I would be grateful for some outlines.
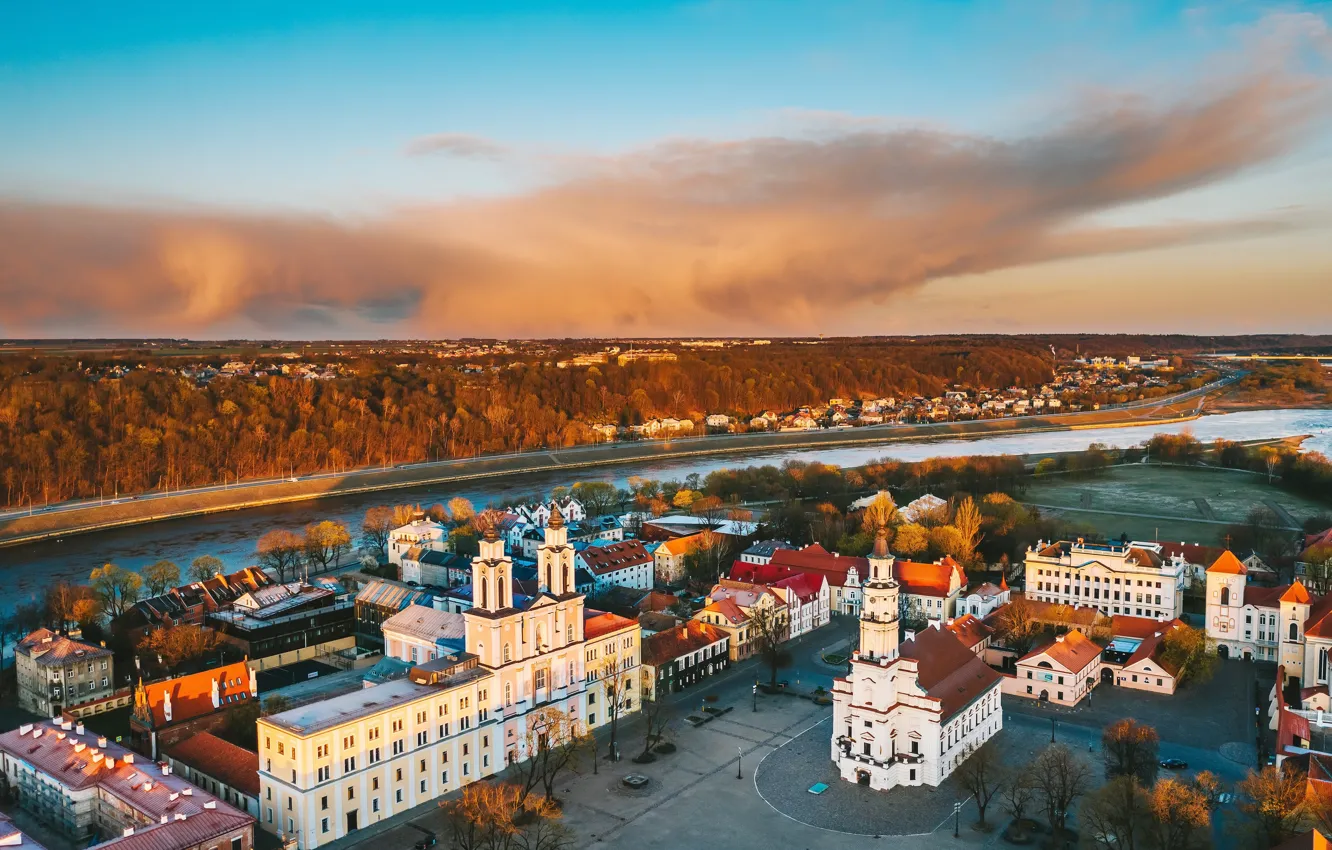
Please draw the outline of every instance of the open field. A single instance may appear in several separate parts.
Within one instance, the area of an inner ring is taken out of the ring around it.
[[[1252,508],[1273,505],[1280,507],[1299,524],[1308,518],[1332,510],[1332,506],[1292,494],[1268,483],[1264,475],[1232,470],[1141,465],[1114,467],[1098,478],[1076,480],[1065,476],[1036,479],[1023,497],[1023,501],[1088,526],[1106,535],[1117,536],[1123,533],[1138,539],[1159,539],[1219,545],[1229,524],[1242,522]]]

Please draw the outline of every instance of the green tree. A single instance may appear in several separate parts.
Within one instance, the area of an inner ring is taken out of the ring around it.
[[[192,580],[198,582],[203,582],[222,572],[224,568],[223,562],[215,556],[209,555],[195,557],[191,563],[189,575]]]
[[[113,619],[120,616],[140,598],[143,581],[138,574],[108,562],[102,567],[93,569],[90,575],[90,584],[94,593],[109,616]]]
[[[144,568],[141,574],[143,582],[150,597],[160,596],[179,584],[181,576],[179,568],[175,563],[169,560],[162,559]]]

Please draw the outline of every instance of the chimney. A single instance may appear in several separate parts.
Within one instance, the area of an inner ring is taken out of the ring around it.
[[[150,780],[144,782],[142,786],[142,790],[146,792],[150,792],[154,786],[154,783]]]
[[[25,736],[31,732],[33,728],[33,724],[29,723],[20,726],[19,731],[21,736]]]
[[[1065,641],[1065,636],[1063,635],[1058,635],[1055,639],[1056,643],[1061,643]]]
[[[193,790],[193,786],[187,786],[180,792],[185,796],[192,796]]]
[[[123,831],[123,837],[127,837],[133,835],[135,831],[133,827],[126,827]]]
[[[171,769],[169,762],[162,761],[158,763],[159,768],[163,775],[170,775]]]
[[[134,757],[132,753],[126,752],[123,756],[123,764],[128,765],[133,764],[134,760]]]
[[[98,748],[107,748],[107,739],[104,737],[99,737],[97,740]]]
[[[160,816],[160,823],[165,825],[168,821],[168,816],[164,814]]]
[[[216,805],[217,805],[215,800],[210,800],[204,803],[204,808],[209,810],[216,809]]]
[[[79,722],[75,728],[76,734],[82,736],[85,732],[85,728],[83,723]]]

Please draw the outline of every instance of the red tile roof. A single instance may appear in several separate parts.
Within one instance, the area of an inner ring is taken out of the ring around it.
[[[679,603],[679,598],[671,594],[653,590],[645,595],[638,603],[638,609],[642,612],[658,612],[667,611]]]
[[[956,636],[969,649],[974,651],[975,647],[994,634],[995,629],[972,614],[965,614],[947,622],[946,628]]]
[[[1071,673],[1078,673],[1099,658],[1102,648],[1083,635],[1080,631],[1071,630],[1052,641],[1034,650],[1022,658],[1019,663],[1026,662],[1043,655],[1058,663]]]
[[[584,609],[584,640],[593,640],[603,636],[629,627],[636,626],[637,622],[609,612],[602,612],[591,609]]]
[[[928,627],[920,631],[910,640],[904,642],[899,649],[901,657],[914,659],[917,663],[917,681],[930,697],[940,701],[942,718],[945,721],[1001,682],[1002,676],[982,661],[951,632],[940,628]]]
[[[1332,546],[1332,527],[1315,534],[1306,535],[1304,545],[1305,550],[1315,546]]]
[[[152,713],[154,729],[210,714],[226,704],[253,698],[250,688],[250,676],[247,662],[241,661],[210,670],[144,685],[148,703]],[[215,680],[218,685],[220,706],[214,706],[212,699],[212,684]],[[165,698],[169,692],[173,716],[169,722],[165,715]]]
[[[243,793],[258,798],[260,791],[260,785],[258,776],[259,760],[258,754],[245,749],[207,732],[203,732],[191,736],[170,747],[166,752],[168,756],[181,762],[198,771]]]
[[[824,575],[831,586],[845,586],[848,571],[854,566],[862,582],[869,574],[869,563],[867,557],[844,557],[830,552],[816,543],[797,550],[779,550],[774,552],[767,572],[759,568],[755,573],[762,573],[765,577],[761,579],[755,576],[756,580],[769,581],[796,573],[816,573]]]
[[[893,563],[893,577],[902,587],[902,591],[909,594],[939,597],[946,597],[950,591],[950,585],[955,574],[961,572],[961,567],[946,557],[941,563],[921,563],[898,559]]]
[[[644,638],[642,648],[642,663],[646,665],[659,666],[672,661],[684,655],[730,638],[726,632],[710,624],[690,620],[677,627]]]
[[[581,558],[591,572],[597,575],[604,575],[623,569],[652,564],[654,558],[646,550],[641,541],[634,539],[617,542],[602,546],[588,546],[579,553]]]
[[[1157,629],[1145,637],[1135,651],[1125,663],[1123,667],[1129,667],[1149,658],[1173,677],[1179,672],[1176,666],[1168,662],[1163,658],[1164,640],[1171,630],[1185,626],[1182,621],[1175,619],[1165,623],[1157,623]]]
[[[1225,550],[1207,570],[1210,573],[1218,573],[1242,575],[1247,574],[1247,569],[1243,564],[1229,549]]]
[[[1141,639],[1147,638],[1161,630],[1165,624],[1161,621],[1149,618],[1123,615],[1113,615],[1111,634],[1115,637],[1123,637]]]
[[[1297,604],[1310,604],[1311,598],[1307,590],[1301,582],[1297,580],[1280,596],[1279,601]]]
[[[729,598],[724,598],[713,602],[697,613],[708,612],[719,614],[733,625],[738,625],[747,621],[747,617],[735,602]]]
[[[770,583],[772,587],[785,589],[791,592],[803,603],[807,603],[817,598],[821,591],[825,577],[821,575],[806,574],[802,573]]]
[[[1167,559],[1172,558],[1177,555],[1182,557],[1187,563],[1197,565],[1212,564],[1225,550],[1219,547],[1185,543],[1161,542],[1162,556]]]

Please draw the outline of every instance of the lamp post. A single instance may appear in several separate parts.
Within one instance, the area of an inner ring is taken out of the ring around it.
[[[742,779],[741,767],[742,749],[740,746],[737,746],[737,778],[738,780]]]
[[[959,837],[959,833],[960,811],[962,807],[961,802],[955,802],[954,805],[955,827],[954,834],[955,838]]]
[[[753,702],[753,706],[752,711],[755,712],[757,711],[757,678],[752,688]]]
[[[1050,742],[1055,744],[1055,729],[1056,723],[1055,718],[1051,717],[1051,735]]]

